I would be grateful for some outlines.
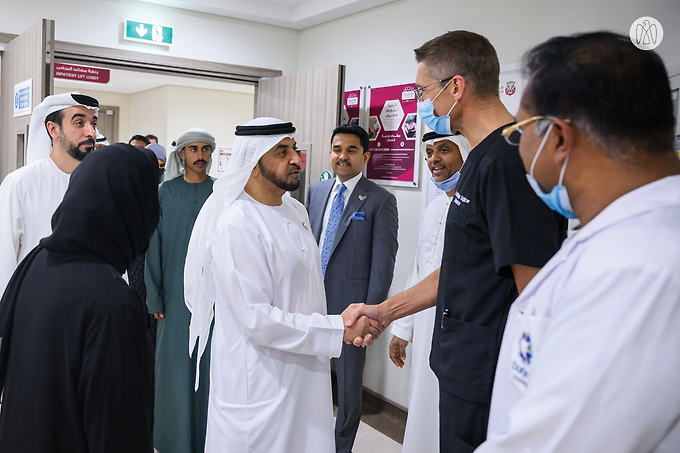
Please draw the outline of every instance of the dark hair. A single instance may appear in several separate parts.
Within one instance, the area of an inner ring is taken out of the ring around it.
[[[46,116],[45,121],[45,127],[51,140],[52,140],[51,133],[50,135],[49,130],[47,127],[47,123],[49,122],[53,122],[57,124],[60,128],[62,127],[63,115],[63,109],[53,112]]]
[[[149,134],[145,137],[149,140],[149,144],[151,140],[155,140],[157,144],[158,142],[158,137],[154,135],[150,134]]]
[[[628,36],[607,32],[596,32],[553,38],[537,46],[524,55],[525,70],[531,78],[521,103],[523,108],[536,115],[549,115],[569,120],[587,134],[589,139],[601,147],[614,159],[627,159],[639,157],[639,152],[653,152],[660,153],[672,151],[675,126],[669,81],[663,61],[655,52],[639,50],[631,42]]]
[[[131,144],[132,141],[137,140],[144,142],[146,145],[150,144],[150,142],[148,138],[142,135],[135,135],[129,140],[128,144]]]
[[[363,153],[368,152],[369,143],[369,139],[368,134],[364,129],[357,125],[353,124],[344,124],[346,125],[341,125],[335,128],[332,134],[331,141],[331,146],[335,136],[338,134],[351,134],[356,136],[359,138]]]
[[[445,79],[458,75],[462,76],[472,87],[477,98],[486,99],[492,96],[498,97],[500,66],[496,51],[488,39],[481,35],[463,30],[457,30],[448,32],[427,42],[415,50],[416,61],[427,65],[426,71],[427,75],[438,80]]]

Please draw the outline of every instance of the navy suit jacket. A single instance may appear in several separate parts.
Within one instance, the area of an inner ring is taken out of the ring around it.
[[[329,314],[341,314],[348,305],[355,303],[378,304],[385,300],[392,282],[398,244],[397,240],[398,220],[396,197],[388,191],[362,176],[353,191],[343,211],[335,236],[324,280]],[[330,202],[329,196],[337,179],[333,179],[316,182],[310,185],[306,204],[313,233],[318,244],[321,235],[326,204]],[[364,220],[352,219],[356,212],[362,212]]]

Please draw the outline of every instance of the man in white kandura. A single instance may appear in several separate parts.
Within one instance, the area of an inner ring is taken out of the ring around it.
[[[412,341],[411,364],[409,391],[408,415],[402,450],[402,453],[423,453],[439,451],[439,392],[438,381],[429,364],[435,316],[435,306],[393,322],[391,332],[394,336],[390,342],[389,351],[391,360],[399,367],[403,367],[408,343]],[[405,289],[412,287],[440,267],[444,244],[444,235],[447,215],[463,165],[470,151],[470,143],[461,135],[448,135],[429,132],[422,137],[425,147],[423,151],[435,186],[443,192],[429,203],[423,214],[415,259],[412,271],[405,285]]]
[[[295,127],[275,118],[258,118],[242,126],[237,126],[232,155],[224,175],[214,183],[214,191],[203,206],[192,232],[185,268],[185,294],[187,305],[192,313],[189,351],[199,338],[198,354],[204,352],[212,319],[214,302],[215,323],[212,339],[210,389],[205,452],[279,452],[334,453],[333,417],[329,358],[340,356],[343,340],[349,343],[371,328],[364,316],[358,329],[348,329],[343,322],[354,306],[350,306],[343,315],[327,316],[319,250],[311,230],[305,206],[285,193],[299,187],[300,158],[295,147]]]
[[[99,103],[92,97],[73,92],[46,97],[33,111],[31,120],[27,150],[27,165],[7,175],[0,186],[0,296],[19,263],[45,237],[52,233],[51,218],[63,198],[73,171],[88,153],[94,149],[97,135],[96,127]]]

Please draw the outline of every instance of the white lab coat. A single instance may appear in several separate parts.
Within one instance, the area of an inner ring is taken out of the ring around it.
[[[29,252],[38,245],[39,241],[52,233],[51,219],[56,209],[62,201],[68,186],[70,175],[61,171],[49,157],[26,165],[7,175],[0,186],[0,294],[2,293],[18,265]]]
[[[620,197],[566,242],[561,249],[534,278],[511,307],[504,335],[494,384],[487,442],[477,449],[477,453],[524,452],[607,453],[680,452],[680,214],[680,176],[672,176],[649,184]]]
[[[401,319],[393,323],[391,333],[396,336],[412,343],[411,352],[408,415],[402,450],[402,453],[435,453],[439,451],[439,385],[436,376],[430,367],[429,362],[435,316],[435,306]],[[412,287],[440,267],[442,258],[447,214],[452,198],[442,193],[427,206],[422,218],[416,254],[412,271],[404,289]]]
[[[333,418],[330,372],[330,358],[339,356],[342,350],[344,329],[341,315],[327,316],[319,253],[304,207],[291,197],[284,197],[282,206],[271,207],[258,203],[244,192],[219,219],[212,245],[213,271],[216,287],[216,318],[212,342],[211,377],[206,445],[206,452],[254,453],[289,452],[334,453]]]

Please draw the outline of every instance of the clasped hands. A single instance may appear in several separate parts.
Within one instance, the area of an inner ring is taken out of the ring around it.
[[[344,337],[345,343],[363,347],[370,346],[379,336],[390,323],[382,312],[380,305],[351,304],[343,311],[342,316],[345,328]]]

